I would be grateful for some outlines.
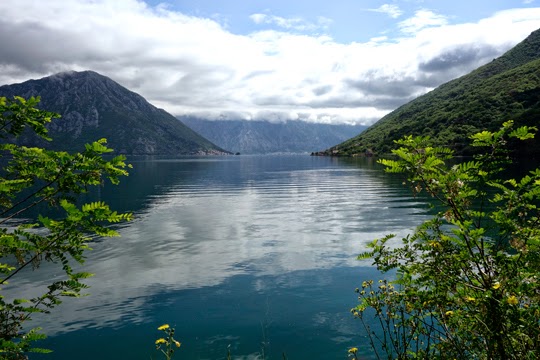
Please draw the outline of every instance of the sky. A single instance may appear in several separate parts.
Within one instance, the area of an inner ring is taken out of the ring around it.
[[[370,125],[394,109],[450,80],[465,74],[501,55],[540,27],[540,0],[385,0],[168,0],[0,0],[0,85],[40,78],[64,71],[93,70],[112,79],[174,115],[187,115],[210,119],[285,121],[290,120],[329,123],[345,123]]]

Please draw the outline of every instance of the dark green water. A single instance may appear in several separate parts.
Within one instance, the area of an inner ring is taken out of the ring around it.
[[[358,321],[353,319],[348,310],[357,304],[354,290],[363,280],[379,276],[368,262],[356,261],[356,255],[365,250],[365,244],[388,233],[407,234],[426,217],[426,205],[411,196],[401,179],[384,173],[373,159],[337,159],[303,156],[231,156],[175,159],[139,158],[129,159],[135,168],[119,187],[107,186],[92,194],[91,198],[107,201],[115,210],[135,212],[135,221],[121,226],[121,238],[108,239],[93,244],[84,269],[96,274],[90,281],[90,296],[67,301],[49,315],[36,319],[34,325],[43,327],[49,335],[43,346],[54,349],[54,354],[32,358],[41,359],[141,359],[159,358],[153,350],[158,326],[167,323],[176,328],[176,338],[182,342],[176,359],[225,359],[228,346],[236,359],[269,359],[282,359],[282,352],[290,359],[346,359],[348,347],[357,346],[365,359],[371,359],[367,340]],[[31,294],[35,292],[36,284],[44,284],[57,273],[52,267],[33,273],[28,281],[20,283],[20,293]]]

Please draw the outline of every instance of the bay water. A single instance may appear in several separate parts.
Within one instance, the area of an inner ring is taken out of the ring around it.
[[[49,338],[40,344],[55,351],[51,354],[30,357],[38,359],[161,359],[153,342],[163,334],[156,328],[165,323],[176,329],[175,337],[182,343],[174,359],[226,359],[228,350],[234,359],[347,359],[349,347],[358,347],[361,360],[373,358],[360,322],[352,317],[349,310],[358,303],[354,290],[365,280],[381,278],[369,260],[357,261],[356,255],[366,250],[366,244],[389,233],[398,234],[396,241],[409,233],[428,216],[426,202],[413,197],[399,176],[387,174],[373,158],[346,159],[297,155],[268,156],[185,157],[179,158],[135,157],[128,160],[134,167],[119,186],[107,185],[87,195],[87,201],[104,200],[115,210],[134,213],[134,221],[117,226],[122,237],[94,241],[83,269],[96,275],[89,280],[89,296],[67,300],[48,315],[35,317],[33,325],[43,327]],[[46,266],[18,280],[19,291],[26,295],[37,294],[40,288],[62,273],[53,266]]]

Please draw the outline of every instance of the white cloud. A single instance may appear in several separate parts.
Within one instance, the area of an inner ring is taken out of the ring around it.
[[[398,6],[394,4],[384,4],[378,8],[374,9],[369,9],[369,11],[378,12],[386,14],[392,18],[396,18],[400,17],[403,13],[399,7],[400,6]]]
[[[267,22],[269,20],[267,20],[270,16],[266,14],[258,13],[250,15],[250,19],[257,24],[262,24]]]
[[[324,17],[318,17],[316,23],[309,22],[304,19],[300,17],[287,18],[261,13],[256,13],[251,15],[250,14],[250,19],[257,24],[263,24],[274,25],[280,28],[288,30],[294,30],[303,32],[306,31],[314,31],[327,28],[331,24],[332,20]]]
[[[445,16],[436,14],[431,11],[427,10],[417,10],[414,16],[399,23],[399,27],[403,32],[408,33],[415,33],[427,27],[438,27],[442,26],[447,25],[448,22]]]
[[[342,44],[325,35],[293,34],[282,31],[268,30],[245,35],[235,35],[214,20],[184,15],[165,7],[152,8],[137,0],[85,0],[36,2],[31,0],[0,1],[0,84],[12,83],[49,75],[59,71],[91,69],[109,77],[146,98],[152,103],[174,114],[193,114],[210,118],[281,119],[295,119],[324,122],[356,122],[370,124],[398,106],[452,78],[462,75],[498,56],[540,27],[540,8],[507,10],[475,23],[449,25],[444,17],[425,10],[418,11],[413,18],[401,22],[396,29],[402,31],[399,38],[392,38],[389,33],[362,43]],[[276,21],[270,14],[251,16],[255,22]],[[284,21],[282,26],[299,26],[303,23]]]

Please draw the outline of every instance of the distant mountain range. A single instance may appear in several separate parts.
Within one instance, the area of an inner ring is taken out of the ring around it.
[[[179,117],[180,120],[195,131],[219,146],[232,152],[246,154],[293,153],[310,153],[318,149],[329,147],[352,137],[362,132],[367,127],[360,125],[335,125],[315,123],[310,123],[302,121],[289,121],[281,123],[273,123],[265,121],[230,120],[205,120],[188,117]]]
[[[118,153],[144,155],[224,154],[228,152],[210,142],[183,124],[169,113],[152,105],[139,95],[128,90],[112,80],[95,72],[89,71],[77,72],[73,71],[61,73],[37,80],[31,80],[18,84],[0,86],[0,96],[11,97],[17,95],[26,98],[33,96],[41,96],[40,108],[61,114],[61,118],[53,120],[49,127],[49,135],[54,139],[50,143],[37,138],[31,134],[24,134],[19,140],[19,144],[66,150],[82,150],[85,143],[107,137],[108,145]]]
[[[429,135],[436,145],[450,146],[457,154],[466,155],[473,153],[474,149],[470,147],[470,135],[480,131],[498,129],[505,120],[515,120],[517,126],[522,125],[538,126],[540,122],[540,30],[535,30],[530,36],[500,57],[468,74],[440,86],[434,90],[400,107],[384,117],[358,136],[318,153],[319,155],[352,156],[375,153],[380,154],[389,153],[395,146],[393,141],[401,138],[405,135]],[[535,140],[529,140],[525,146],[516,147],[519,155],[540,156],[540,133]]]

